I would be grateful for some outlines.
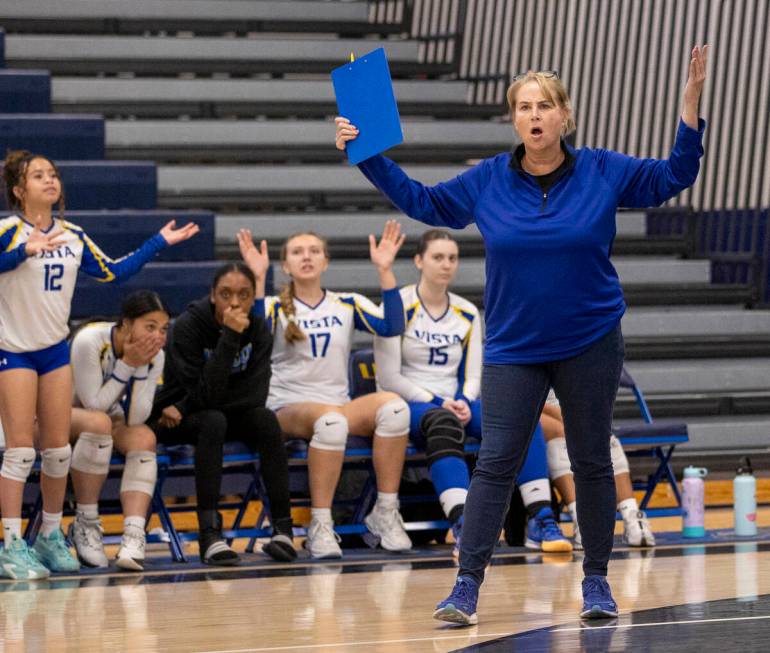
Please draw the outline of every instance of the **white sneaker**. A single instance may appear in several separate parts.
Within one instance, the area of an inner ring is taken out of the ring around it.
[[[645,512],[641,511],[630,514],[628,518],[624,520],[624,528],[623,541],[631,546],[638,547],[651,547],[655,546],[655,538]]]
[[[116,564],[119,568],[130,571],[142,571],[144,567],[146,537],[144,531],[134,526],[128,526],[123,534],[120,548],[116,557]]]
[[[304,547],[309,551],[312,558],[317,559],[338,558],[342,558],[342,551],[339,545],[341,538],[334,530],[332,521],[323,521],[314,519],[308,528],[307,537],[304,543]]]
[[[397,552],[411,550],[412,543],[404,528],[404,523],[397,506],[389,509],[378,508],[376,504],[374,508],[367,516],[364,521],[367,528],[379,541],[379,545],[385,550]]]
[[[94,568],[105,568],[109,566],[108,559],[104,551],[103,536],[104,532],[99,518],[93,519],[86,519],[79,514],[70,525],[68,533],[69,537],[76,549],[78,559],[82,565]]]

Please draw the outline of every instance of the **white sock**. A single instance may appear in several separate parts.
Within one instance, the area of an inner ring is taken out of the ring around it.
[[[550,503],[551,499],[550,486],[550,481],[546,478],[541,478],[521,484],[519,488],[524,506],[526,507],[536,502],[546,501]]]
[[[439,501],[446,516],[449,517],[454,508],[460,505],[464,505],[466,502],[468,491],[467,489],[457,487],[444,490],[439,496]]]
[[[131,527],[135,528],[143,532],[145,529],[146,524],[146,520],[144,517],[136,516],[125,516],[124,519],[124,532]]]
[[[98,504],[89,504],[77,503],[76,509],[78,516],[82,516],[84,518],[89,520],[93,520],[98,519],[99,515],[98,510]]]
[[[311,519],[314,521],[318,521],[326,523],[332,523],[333,521],[330,508],[311,508]]]
[[[577,524],[577,516],[576,501],[573,501],[567,505],[568,510],[572,518],[574,523]]]
[[[390,493],[378,492],[377,501],[376,499],[375,509],[381,509],[385,510],[394,509],[398,509],[398,493]]]
[[[48,513],[45,511],[42,512],[42,524],[40,530],[41,534],[46,537],[50,537],[56,530],[60,529],[62,517],[62,512],[56,513]]]
[[[3,517],[2,522],[4,537],[4,545],[8,545],[10,543],[13,536],[21,540],[21,532],[22,518],[7,518]]]
[[[627,519],[629,516],[634,515],[638,512],[639,508],[636,499],[633,497],[619,502],[617,507],[623,518],[623,519]]]

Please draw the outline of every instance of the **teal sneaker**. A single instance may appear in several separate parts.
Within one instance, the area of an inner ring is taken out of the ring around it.
[[[62,531],[58,529],[47,537],[41,534],[38,535],[32,548],[32,550],[41,562],[50,570],[54,572],[77,572],[80,568],[78,561],[71,555]]]
[[[12,536],[10,543],[6,543],[0,553],[0,568],[5,576],[15,580],[32,580],[50,577],[50,572],[38,559],[29,548],[25,540]]]

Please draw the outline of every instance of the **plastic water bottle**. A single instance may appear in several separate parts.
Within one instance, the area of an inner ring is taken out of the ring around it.
[[[734,499],[734,522],[735,536],[752,536],[757,534],[756,513],[756,480],[752,473],[752,468],[749,458],[743,457],[739,466],[733,483]]]
[[[683,529],[682,533],[683,537],[705,537],[704,507],[704,483],[703,479],[708,473],[708,469],[689,466],[684,469],[684,476],[682,484]]]

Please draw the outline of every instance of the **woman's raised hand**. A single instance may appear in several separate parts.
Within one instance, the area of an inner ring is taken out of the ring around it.
[[[399,250],[403,244],[406,236],[401,233],[401,227],[398,221],[394,220],[387,220],[381,238],[378,244],[374,235],[369,235],[370,251],[370,257],[375,266],[380,270],[387,270],[391,269],[396,256]]]
[[[38,216],[37,220],[35,221],[34,228],[24,246],[27,256],[34,256],[45,251],[54,251],[64,243],[63,233],[60,228],[53,229],[47,233],[43,232],[41,228],[43,220],[42,216]]]
[[[237,238],[240,251],[243,260],[252,271],[257,279],[264,279],[270,264],[266,239],[261,241],[259,250],[254,244],[251,231],[245,228],[238,231]]]
[[[691,52],[691,57],[689,65],[688,76],[684,92],[682,119],[687,125],[694,129],[698,129],[698,105],[707,74],[707,68],[709,49],[709,45],[705,45],[701,48],[695,46]]]
[[[338,150],[345,151],[347,142],[355,139],[359,133],[358,129],[346,118],[337,116],[335,119],[336,131],[335,144]]]
[[[187,223],[184,227],[176,228],[176,220],[171,220],[159,232],[169,246],[173,246],[190,238],[197,234],[200,231],[198,225],[192,222]]]

